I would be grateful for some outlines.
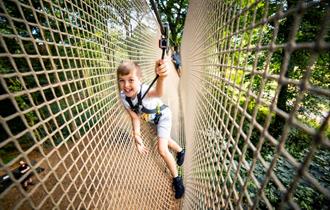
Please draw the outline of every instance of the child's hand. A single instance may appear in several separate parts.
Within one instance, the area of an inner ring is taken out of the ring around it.
[[[149,151],[148,150],[144,145],[141,137],[139,136],[135,136],[135,141],[137,148],[139,152],[139,153],[144,155],[148,154]]]
[[[167,63],[168,63],[167,60],[163,60],[159,59],[161,60],[156,61],[155,71],[158,76],[159,74],[159,77],[166,77],[168,75],[169,69]]]
[[[143,143],[141,144],[136,144],[138,150],[140,154],[145,155],[147,155],[149,151],[148,150],[144,145]]]

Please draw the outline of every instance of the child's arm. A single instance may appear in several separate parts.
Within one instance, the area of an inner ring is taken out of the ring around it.
[[[167,61],[162,60],[158,60],[157,62],[156,60],[155,70],[157,75],[159,75],[159,77],[156,84],[156,88],[149,91],[148,96],[149,97],[159,97],[163,96],[164,92],[164,83],[165,79],[168,74],[168,68]]]
[[[136,113],[129,109],[127,109],[128,112],[131,118],[133,131],[133,135],[138,151],[142,154],[147,154],[148,152],[147,148],[144,145],[141,137],[140,124],[140,119],[138,115]]]

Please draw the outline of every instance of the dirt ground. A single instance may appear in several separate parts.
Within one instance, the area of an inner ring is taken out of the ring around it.
[[[143,157],[136,152],[135,146],[130,143],[121,142],[119,143],[111,143],[101,150],[101,145],[93,149],[89,146],[85,147],[81,146],[81,150],[76,146],[71,152],[64,145],[59,148],[48,151],[48,158],[44,158],[41,154],[34,154],[29,157],[41,163],[40,167],[44,168],[45,171],[33,177],[34,186],[29,186],[27,193],[20,187],[14,186],[9,190],[5,191],[0,201],[1,209],[69,209],[177,209],[180,204],[174,200],[174,196],[171,188],[171,179],[168,171],[154,148],[148,156]],[[86,139],[80,143],[85,142],[87,146],[89,140]],[[149,148],[154,147],[149,142]],[[72,146],[70,142],[67,146]]]
[[[181,200],[175,200],[171,184],[171,177],[164,163],[159,156],[155,146],[155,132],[148,132],[151,128],[147,125],[142,125],[142,135],[147,145],[151,150],[148,156],[140,156],[131,142],[129,132],[122,127],[127,126],[127,117],[113,119],[113,113],[110,109],[105,117],[106,121],[95,126],[88,135],[81,139],[63,143],[56,148],[46,149],[39,146],[39,151],[32,152],[27,156],[31,160],[35,160],[39,166],[45,169],[42,173],[36,174],[33,178],[34,185],[29,187],[26,192],[16,183],[0,195],[0,208],[5,210],[14,209],[77,209],[81,210],[88,209],[166,209],[180,209]],[[178,113],[177,87],[179,80],[176,71],[172,67],[166,86],[167,95],[163,98],[164,102],[170,105],[172,113]],[[173,114],[172,134],[176,138],[178,130],[178,116]]]

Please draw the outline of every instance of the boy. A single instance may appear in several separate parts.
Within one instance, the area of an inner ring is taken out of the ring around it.
[[[159,77],[156,84],[156,88],[149,91],[143,99],[143,97],[148,87],[147,85],[141,83],[141,70],[138,64],[131,61],[126,61],[121,63],[117,70],[117,75],[120,91],[120,96],[123,103],[131,118],[132,122],[134,140],[139,153],[147,155],[148,151],[144,145],[141,137],[140,128],[140,118],[157,125],[158,149],[159,153],[167,165],[173,177],[173,185],[175,193],[175,198],[180,199],[183,195],[185,190],[182,179],[178,174],[175,161],[168,147],[177,152],[177,163],[180,167],[183,164],[185,151],[170,137],[171,125],[171,111],[167,106],[163,104],[159,97],[163,96],[164,90],[164,80],[168,74],[167,64],[162,60],[158,60],[156,63],[155,70]]]

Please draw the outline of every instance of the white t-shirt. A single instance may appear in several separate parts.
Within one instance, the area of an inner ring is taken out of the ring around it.
[[[163,113],[162,114],[159,121],[157,125],[157,136],[160,138],[170,138],[172,121],[171,120],[171,112],[169,108],[168,107],[160,111]],[[150,110],[156,109],[157,105],[162,107],[163,103],[160,98],[156,97],[149,97],[145,96],[145,97],[142,101],[142,105],[147,109],[152,109]],[[143,114],[139,116],[144,120],[148,122],[154,123],[154,119],[156,114],[147,114],[143,113]],[[121,99],[124,105],[127,109],[131,108],[129,104],[126,100],[126,97],[122,90],[120,94]],[[142,84],[142,88],[141,97],[142,97],[148,88],[148,85]],[[134,107],[138,102],[138,100],[136,96],[133,100],[131,97],[131,100]],[[141,85],[139,86],[138,91],[139,93]]]
[[[163,103],[160,98],[156,97],[149,97],[146,95],[144,99],[142,101],[142,105],[147,109],[152,109],[150,110],[156,109],[157,105],[159,106],[163,105]],[[120,94],[121,99],[124,104],[124,106],[128,109],[130,109],[131,108],[128,102],[126,101],[126,97],[123,91],[121,91]],[[142,84],[142,87],[141,98],[147,90],[148,89],[148,85]],[[135,98],[131,98],[131,100],[134,107],[138,102],[138,98],[136,96]],[[140,87],[139,85],[138,92],[140,92],[141,85]]]

